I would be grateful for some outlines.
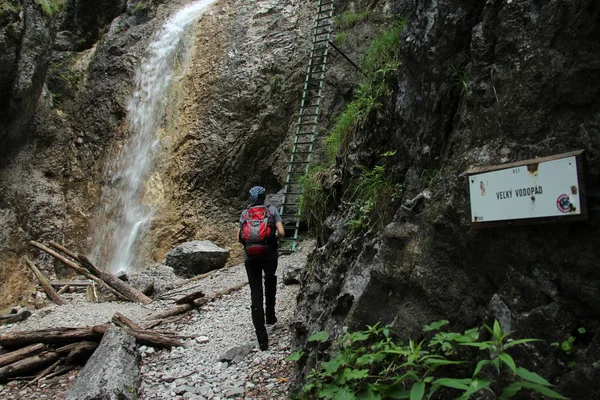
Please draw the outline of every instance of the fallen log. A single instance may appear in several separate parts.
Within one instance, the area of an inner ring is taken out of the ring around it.
[[[236,291],[238,291],[244,288],[248,283],[249,282],[243,282],[233,287],[223,290],[212,295],[212,299],[217,299],[224,296],[225,295],[230,294]]]
[[[92,264],[90,260],[86,257],[82,255],[78,255],[78,259],[86,269],[90,271],[94,275],[102,280],[108,285],[132,301],[144,304],[148,304],[152,302],[152,299],[151,299],[136,289],[119,279],[109,272],[99,270],[96,266]]]
[[[187,312],[195,308],[195,303],[187,303],[182,305],[171,308],[159,313],[148,316],[145,320],[155,320],[162,319],[170,317]]]
[[[49,246],[61,251],[73,259],[73,260],[77,260],[77,253],[71,251],[65,247],[53,241],[49,241]]]
[[[114,325],[124,328],[128,328],[136,330],[143,330],[140,326],[130,319],[121,314],[122,313],[116,312],[113,316],[111,320]]]
[[[117,291],[108,285],[101,279],[95,276],[90,272],[78,264],[66,258],[60,254],[44,245],[35,241],[30,241],[30,244],[49,254],[57,259],[78,273],[78,274],[83,275],[101,285],[101,287],[105,288],[119,298],[122,298],[126,300],[130,300],[128,298]]]
[[[146,330],[135,330],[127,328],[121,328],[128,334],[136,338],[138,344],[160,348],[168,348],[181,346],[183,345],[180,341],[173,338],[150,331]]]
[[[10,377],[18,376],[31,371],[36,370],[47,365],[55,362],[59,357],[58,353],[54,352],[44,352],[44,353],[26,358],[6,366],[0,368],[0,381],[4,381]]]
[[[182,314],[170,317],[167,318],[154,320],[146,326],[146,329],[151,329],[157,326],[164,324],[176,322],[184,318],[186,316]]]
[[[32,261],[26,256],[22,258],[25,262],[33,272],[37,279],[48,296],[54,303],[58,305],[62,305],[66,304],[65,300],[58,294],[50,284],[48,280]]]
[[[82,342],[73,343],[56,349],[56,352],[62,355],[67,353],[65,360],[65,364],[74,364],[75,359],[82,355],[86,356],[92,353],[98,346],[100,342],[92,341],[80,341]]]
[[[13,348],[26,346],[32,344],[40,343],[51,344],[67,344],[87,340],[99,341],[102,335],[93,329],[103,325],[96,325],[77,328],[55,328],[32,331],[17,331],[0,333],[0,346],[7,348]]]
[[[0,356],[0,367],[8,365],[25,358],[38,353],[45,349],[46,347],[44,344],[38,343],[11,352]]]
[[[55,280],[49,282],[53,287],[57,287],[72,286],[76,287],[87,286],[91,285],[92,281],[90,280]]]
[[[205,294],[201,291],[198,291],[191,293],[176,300],[175,301],[176,304],[183,304],[190,303],[199,298],[201,298],[205,296]]]
[[[20,310],[15,314],[0,315],[0,323],[4,323],[8,324],[22,321],[26,319],[30,316],[31,316],[31,312],[26,308],[24,308]]]

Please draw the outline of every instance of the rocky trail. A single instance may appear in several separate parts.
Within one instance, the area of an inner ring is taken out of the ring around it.
[[[142,381],[139,393],[140,399],[287,399],[290,372],[294,363],[283,360],[290,354],[291,325],[294,320],[298,285],[283,285],[283,276],[287,269],[304,266],[309,246],[302,246],[295,254],[280,257],[278,272],[278,289],[276,309],[278,322],[269,328],[269,350],[261,352],[258,348],[250,316],[250,289],[247,285],[189,312],[179,321],[162,325],[158,329],[191,337],[182,341],[184,345],[170,349],[159,349],[138,345]],[[125,302],[87,303],[82,294],[74,294],[64,306],[51,305],[33,312],[30,318],[22,322],[0,327],[0,332],[31,330],[61,327],[75,327],[107,323],[116,311],[139,323],[150,315],[172,307],[173,301],[156,299],[147,306]],[[0,399],[64,399],[68,388],[75,382],[79,369],[64,375],[30,385],[25,381],[13,381],[0,386]],[[243,264],[219,270],[200,280],[190,282],[180,287],[182,295],[199,289],[209,295],[240,285],[247,281]],[[158,268],[152,272],[161,286],[171,287],[179,280],[168,268]]]

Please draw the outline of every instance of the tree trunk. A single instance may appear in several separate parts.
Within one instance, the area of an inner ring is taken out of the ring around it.
[[[144,304],[148,304],[152,302],[152,299],[151,299],[136,289],[130,286],[110,273],[105,271],[100,270],[94,265],[83,255],[79,255],[78,259],[82,264],[86,268],[94,275],[103,280],[107,284],[132,301]]]
[[[98,329],[93,328],[104,327],[106,325],[98,325],[96,326],[89,326],[77,328],[57,328],[32,331],[21,331],[7,332],[0,334],[0,346],[7,348],[23,347],[24,346],[37,343],[58,344],[67,344],[85,340],[91,340],[98,341],[102,338],[102,333],[98,333]]]
[[[120,327],[124,328],[128,328],[136,330],[142,330],[142,328],[137,324],[133,321],[121,314],[121,313],[118,312],[113,315],[112,320],[113,324]]]
[[[126,333],[136,338],[139,345],[140,344],[150,346],[158,348],[170,348],[176,346],[182,346],[181,342],[177,340],[151,331],[139,330],[135,330],[127,328],[122,328]]]
[[[37,343],[9,353],[0,356],[0,367],[2,367],[10,364],[37,353],[38,353],[46,348],[45,344]]]
[[[183,304],[190,303],[199,298],[201,298],[205,296],[205,294],[201,291],[196,291],[180,298],[175,301],[176,304]]]
[[[47,279],[43,274],[29,258],[25,256],[23,258],[26,263],[33,272],[36,277],[44,290],[48,296],[54,303],[58,305],[62,305],[66,304],[65,300],[58,294],[56,292],[50,284]]]
[[[193,309],[196,306],[192,303],[188,303],[186,304],[180,305],[166,310],[162,312],[148,316],[145,320],[155,320],[167,318],[173,316],[184,313]]]
[[[95,276],[88,271],[84,268],[76,263],[66,258],[60,254],[49,248],[40,243],[34,241],[30,241],[30,244],[53,256],[75,271],[79,274],[87,277],[98,283],[104,288],[116,295],[119,298],[129,299],[108,285],[101,279]]]

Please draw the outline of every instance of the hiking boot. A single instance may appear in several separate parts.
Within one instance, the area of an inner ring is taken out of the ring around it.
[[[275,311],[274,308],[267,307],[266,310],[266,324],[269,325],[274,325],[277,321],[277,319],[275,315]]]
[[[259,345],[260,350],[263,351],[268,350],[268,335],[265,327],[264,326],[260,328],[256,328],[256,334]]]

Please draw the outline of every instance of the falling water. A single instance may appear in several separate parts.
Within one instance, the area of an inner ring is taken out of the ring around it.
[[[119,154],[107,167],[106,175],[109,182],[103,190],[102,201],[103,206],[101,222],[94,237],[96,248],[91,256],[98,264],[113,272],[121,270],[130,270],[136,266],[139,251],[143,245],[145,235],[153,218],[153,208],[151,204],[144,204],[143,199],[146,181],[150,174],[160,139],[159,131],[164,119],[168,91],[174,72],[175,60],[188,53],[185,44],[186,31],[215,0],[200,0],[189,5],[167,20],[148,48],[148,55],[142,62],[136,73],[136,87],[128,106],[128,119],[131,135]]]

